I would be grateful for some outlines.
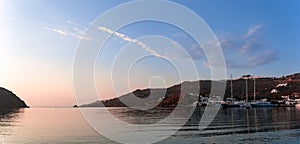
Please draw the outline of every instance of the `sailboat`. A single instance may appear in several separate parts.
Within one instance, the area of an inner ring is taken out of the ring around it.
[[[273,103],[269,102],[265,99],[258,101],[256,101],[256,82],[254,77],[254,90],[253,88],[254,94],[253,93],[254,99],[254,101],[250,103],[252,107],[274,107],[275,105]]]
[[[248,103],[248,78],[246,78],[246,102],[242,105],[248,109],[249,108],[250,108],[251,105]]]
[[[226,98],[221,104],[223,108],[239,107],[240,107],[240,102],[236,101],[233,97],[233,93],[232,78],[232,74],[231,77],[231,98]]]

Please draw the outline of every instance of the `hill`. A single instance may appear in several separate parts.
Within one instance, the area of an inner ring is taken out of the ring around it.
[[[4,88],[0,87],[0,108],[26,108],[28,107],[23,100],[22,100],[18,97],[12,92]]]
[[[104,106],[111,107],[124,107],[126,106],[123,102],[139,106],[151,105],[155,103],[159,102],[158,107],[171,107],[176,106],[180,97],[180,94],[183,94],[184,104],[190,104],[196,101],[199,94],[203,96],[209,96],[215,94],[210,94],[212,81],[210,80],[198,80],[200,81],[188,82],[184,82],[180,84],[172,86],[168,88],[164,89],[145,89],[141,90],[139,89],[125,95],[110,100],[102,101],[102,104],[99,100],[90,104],[83,105],[80,107],[100,107]],[[249,101],[253,100],[254,96],[254,79],[256,86],[256,99],[261,99],[266,98],[270,100],[273,99],[281,99],[281,96],[299,96],[300,90],[300,72],[292,75],[284,76],[276,78],[277,77],[267,77],[249,76],[251,75],[241,77],[232,81],[233,91],[233,97],[239,100],[244,100],[246,96],[246,79],[248,79],[248,91]],[[225,93],[224,97],[231,97],[231,88],[230,84],[231,80],[224,80],[215,82],[218,84],[226,83]],[[148,100],[142,103],[136,103],[132,97],[147,98],[151,93],[151,99]],[[183,86],[185,91],[181,93]],[[200,88],[198,87],[200,84]]]

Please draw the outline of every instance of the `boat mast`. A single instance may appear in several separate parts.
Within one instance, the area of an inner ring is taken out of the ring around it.
[[[248,102],[248,76],[246,79],[246,102]]]
[[[231,76],[231,97],[233,100],[233,87],[232,78],[232,74]]]
[[[254,102],[256,99],[255,100],[256,97],[256,81],[254,77],[254,92],[253,97],[254,95]]]

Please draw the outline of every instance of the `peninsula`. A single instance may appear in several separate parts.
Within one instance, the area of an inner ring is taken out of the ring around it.
[[[8,90],[4,88],[0,87],[0,108],[28,108],[28,107],[24,101],[22,100],[11,91]]]

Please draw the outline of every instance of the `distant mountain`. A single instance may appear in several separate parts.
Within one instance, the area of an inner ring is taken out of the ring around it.
[[[79,107],[103,107],[104,106],[102,102],[100,101],[95,101],[95,102],[88,104],[86,104]],[[78,107],[77,104],[76,106]],[[74,105],[73,107],[75,107]]]
[[[105,106],[110,107],[123,107],[127,106],[122,102],[133,104],[136,106],[151,105],[151,104],[159,102],[158,107],[171,107],[176,106],[180,97],[180,93],[183,94],[184,103],[188,105],[196,101],[198,96],[196,95],[209,96],[214,94],[210,94],[212,81],[210,80],[198,80],[200,81],[188,82],[184,82],[181,84],[175,85],[165,89],[145,89],[141,90],[139,89],[125,95],[110,100],[102,101],[97,101],[90,104],[83,105],[80,107],[101,107]],[[233,97],[239,100],[244,100],[246,96],[246,79],[248,79],[248,95],[249,100],[253,100],[254,96],[254,79],[256,84],[256,99],[260,99],[265,98],[270,99],[281,99],[281,95],[282,96],[292,95],[299,96],[300,90],[300,72],[292,75],[284,76],[276,78],[277,77],[265,77],[246,75],[232,81],[233,91]],[[225,96],[223,97],[230,97],[231,95],[230,84],[231,80],[225,80],[221,81],[214,81],[218,84],[226,83]],[[130,102],[132,97],[147,98],[151,93],[151,99],[150,99],[143,103]],[[181,89],[183,86],[185,91],[181,93]],[[196,87],[200,85],[200,88]]]
[[[0,108],[24,108],[28,107],[23,100],[22,100],[18,97],[12,92],[4,88],[1,88],[0,86]]]

